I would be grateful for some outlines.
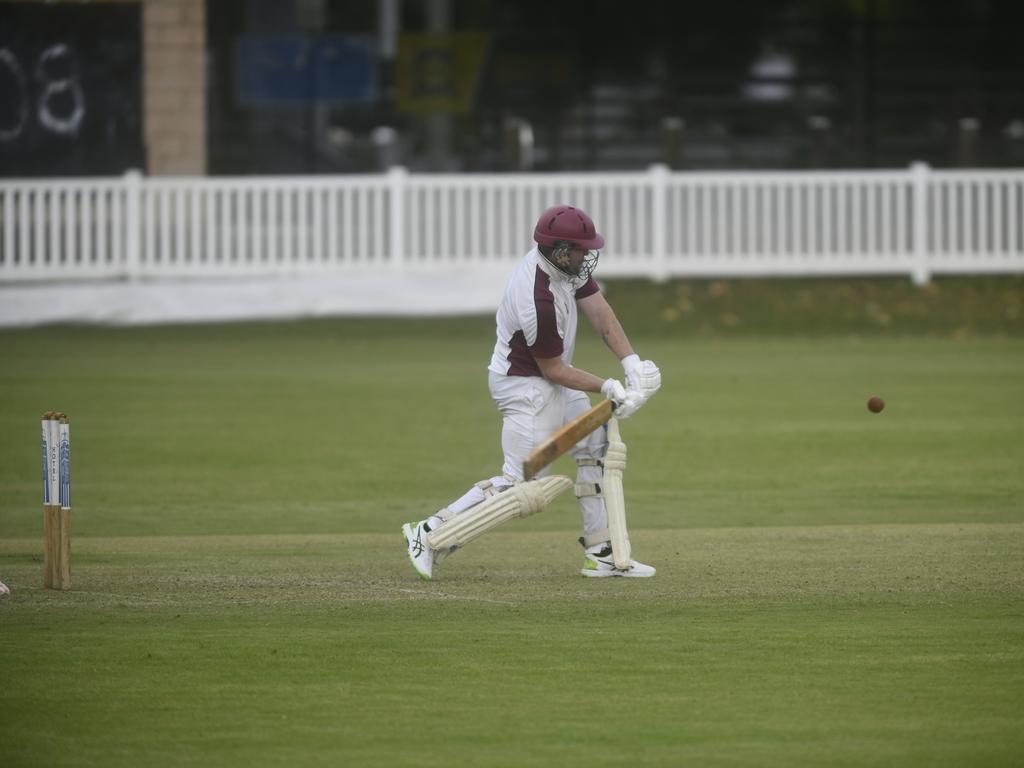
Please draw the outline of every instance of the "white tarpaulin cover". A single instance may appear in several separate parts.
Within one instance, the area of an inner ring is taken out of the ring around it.
[[[409,271],[391,274],[233,279],[49,283],[0,286],[0,326],[11,327],[61,323],[87,323],[125,325],[358,315],[436,315],[487,314],[495,311],[512,265],[457,268],[442,273]]]

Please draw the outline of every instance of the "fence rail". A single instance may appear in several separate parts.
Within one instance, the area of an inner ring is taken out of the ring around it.
[[[486,264],[516,259],[528,248],[535,217],[548,205],[569,201],[589,211],[607,238],[602,275],[640,277],[905,274],[922,283],[935,273],[1024,272],[1024,171],[936,171],[917,164],[906,170],[831,172],[713,173],[671,172],[660,166],[636,173],[459,175],[409,173],[398,167],[385,174],[330,177],[167,178],[129,173],[120,178],[0,181],[0,282],[287,275],[416,269],[441,271],[463,264]]]

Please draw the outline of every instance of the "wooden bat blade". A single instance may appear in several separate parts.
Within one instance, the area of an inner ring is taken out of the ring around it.
[[[609,421],[613,414],[613,403],[609,400],[604,400],[561,428],[534,449],[524,462],[523,467],[524,479],[529,480],[538,472],[568,451],[579,441]]]

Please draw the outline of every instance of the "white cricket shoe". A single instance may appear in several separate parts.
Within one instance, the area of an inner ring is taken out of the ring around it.
[[[594,578],[612,577],[647,578],[655,575],[657,569],[632,559],[627,569],[616,569],[612,555],[612,550],[609,545],[599,552],[585,554],[582,567],[580,573],[584,576]]]
[[[403,525],[402,532],[407,544],[408,558],[422,579],[431,580],[434,561],[434,553],[427,541],[427,532],[424,527],[424,521],[415,524],[407,523]]]

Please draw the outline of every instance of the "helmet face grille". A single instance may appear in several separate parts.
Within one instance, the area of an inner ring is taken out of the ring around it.
[[[584,284],[589,280],[597,265],[600,255],[599,251],[588,251],[581,265],[579,276]]]
[[[571,257],[572,250],[577,247],[574,242],[564,241],[558,241],[549,251],[548,248],[542,249],[550,254],[542,253],[548,261],[560,271],[572,279],[577,288],[581,287],[588,281],[596,267],[600,256],[599,251],[587,250],[578,266],[573,265]]]

